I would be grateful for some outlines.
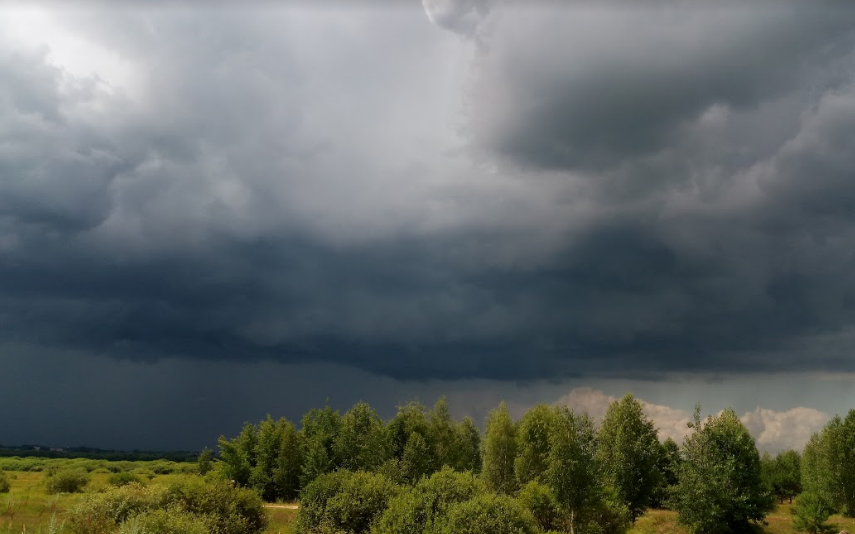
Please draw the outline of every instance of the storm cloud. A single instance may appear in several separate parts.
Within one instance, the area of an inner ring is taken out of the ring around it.
[[[428,2],[405,7],[332,9],[254,7],[83,9],[48,18],[70,40],[107,58],[98,73],[44,39],[0,38],[0,342],[46,351],[65,349],[119,359],[154,361],[165,359],[343,365],[398,379],[554,380],[582,376],[655,378],[678,372],[855,371],[849,350],[855,331],[855,79],[855,8],[841,1],[725,3],[716,7],[671,1],[642,10],[623,3],[489,4],[490,27],[474,43],[453,34],[470,34],[488,12],[486,2]]]

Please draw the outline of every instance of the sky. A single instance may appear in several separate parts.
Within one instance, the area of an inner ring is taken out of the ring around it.
[[[448,397],[453,414],[481,420],[503,399],[516,417],[536,403],[565,404],[600,417],[611,400],[633,391],[665,437],[681,438],[696,401],[708,415],[733,406],[764,451],[798,448],[831,417],[855,408],[855,7],[844,0],[650,1],[455,0],[328,2],[108,2],[67,3],[0,3],[0,444],[198,450],[268,414],[297,421],[308,408],[368,401],[386,419],[406,400]]]

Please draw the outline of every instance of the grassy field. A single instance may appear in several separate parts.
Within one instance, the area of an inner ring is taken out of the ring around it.
[[[628,534],[689,534],[688,530],[677,523],[675,512],[664,510],[649,510],[645,515],[638,519],[635,525],[630,530]],[[789,503],[777,507],[766,519],[768,524],[760,528],[763,534],[799,534],[792,526],[792,517]],[[851,532],[855,531],[855,518],[844,518],[840,516],[833,516],[828,522],[836,524],[838,531],[845,529]]]
[[[66,511],[72,509],[87,493],[49,495],[46,491],[44,480],[48,474],[43,471],[5,471],[11,482],[10,493],[0,494],[0,534],[46,534],[60,532],[65,518]],[[266,534],[286,534],[296,515],[296,509],[278,508],[266,508],[269,520]],[[133,462],[130,471],[141,474],[140,478],[154,483],[165,482],[181,475],[171,474],[156,475],[146,462]],[[84,490],[88,493],[96,492],[109,486],[108,480],[112,473],[100,465],[96,470],[90,473],[91,480]],[[47,460],[46,468],[54,461],[66,468],[67,460]],[[50,528],[52,520],[57,528],[53,530]]]

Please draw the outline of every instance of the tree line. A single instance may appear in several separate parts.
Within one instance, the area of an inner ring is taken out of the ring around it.
[[[855,513],[855,411],[834,420],[808,444],[803,457],[795,450],[761,458],[753,438],[732,409],[702,420],[697,406],[689,435],[680,446],[670,439],[660,443],[653,422],[645,416],[642,404],[630,394],[611,404],[599,426],[587,415],[562,407],[537,405],[515,422],[503,403],[488,415],[482,434],[471,419],[453,420],[444,397],[430,409],[415,401],[400,406],[394,418],[385,423],[368,404],[359,402],[342,415],[328,406],[305,413],[299,430],[288,420],[268,418],[255,425],[248,423],[234,439],[219,438],[221,472],[240,486],[255,488],[267,501],[301,499],[300,524],[303,532],[338,531],[355,532],[455,532],[449,514],[458,514],[457,525],[470,517],[477,532],[569,532],[573,534],[621,534],[650,506],[676,509],[679,521],[694,533],[711,534],[746,531],[762,521],[776,500],[792,499],[804,489],[807,498],[797,500],[797,526],[813,534],[827,528],[825,512]]]

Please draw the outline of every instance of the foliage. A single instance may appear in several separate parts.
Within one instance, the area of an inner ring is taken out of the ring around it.
[[[486,423],[483,457],[483,469],[482,474],[487,485],[491,490],[507,494],[512,494],[518,489],[514,468],[517,451],[517,444],[516,427],[508,412],[506,404],[502,402],[499,407],[489,414]]]
[[[48,476],[46,483],[46,492],[50,494],[65,493],[75,493],[82,492],[84,488],[88,483],[90,478],[86,472],[74,470],[61,470]]]
[[[203,476],[207,475],[213,468],[213,462],[214,460],[213,451],[206,446],[201,452],[198,457],[197,462],[198,473]]]
[[[126,471],[116,473],[112,474],[108,479],[108,484],[115,486],[123,486],[129,484],[142,484],[142,480],[134,474]]]
[[[0,493],[6,493],[10,491],[10,483],[8,478],[6,474],[2,471],[0,471]]]
[[[555,423],[549,439],[550,448],[544,480],[554,494],[567,519],[571,532],[576,532],[582,529],[602,507],[603,490],[599,477],[599,469],[595,458],[596,442],[593,421],[585,414],[576,414],[565,407],[556,410]]]
[[[355,471],[376,469],[387,457],[386,446],[383,423],[375,411],[366,402],[358,402],[342,417],[338,433],[333,444],[333,450],[339,464],[342,468]]]
[[[261,501],[255,493],[249,490],[232,487],[226,480],[215,480],[206,481],[198,477],[186,477],[167,485],[155,485],[147,487],[131,484],[91,495],[81,501],[69,514],[69,529],[72,534],[106,534],[114,532],[120,524],[126,529],[141,528],[149,532],[179,533],[183,527],[189,532],[209,532],[213,534],[248,534],[262,532],[266,521]],[[203,522],[206,530],[197,530]],[[164,530],[154,529],[157,524]]]
[[[845,419],[835,416],[823,429],[819,434],[814,434],[805,448],[801,463],[803,490],[818,494],[835,509],[850,517],[855,517],[855,410],[850,410]]]
[[[563,523],[562,513],[555,497],[551,489],[547,486],[535,480],[532,480],[522,487],[517,497],[521,504],[531,513],[540,529],[544,531],[555,530],[559,530]]]
[[[806,532],[809,534],[830,534],[836,531],[836,525],[828,524],[827,521],[833,511],[831,506],[824,497],[819,494],[811,492],[805,492],[800,495],[796,501],[796,505],[790,510],[793,515],[793,526],[796,530]]]
[[[657,469],[659,473],[659,485],[654,491],[651,502],[651,507],[660,508],[666,508],[670,506],[668,497],[672,487],[677,484],[677,475],[681,463],[680,448],[674,440],[669,437],[661,445],[659,455],[657,462]]]
[[[323,410],[311,409],[302,419],[302,426],[300,433],[301,452],[303,459],[300,476],[300,487],[304,488],[318,476],[332,471],[338,466],[333,448],[341,423],[341,417],[339,413],[327,405]]]
[[[658,465],[661,448],[653,422],[644,415],[642,404],[630,394],[626,394],[621,400],[613,402],[608,408],[598,432],[598,442],[597,459],[603,470],[604,482],[616,489],[618,498],[628,507],[633,521],[650,505],[655,491],[661,485]]]
[[[760,469],[760,458],[753,439],[732,409],[725,410],[718,416],[710,416],[702,426],[700,419],[700,407],[696,406],[693,427],[696,431],[683,442],[683,460],[679,472],[679,482],[674,488],[672,498],[680,523],[697,533],[713,534],[748,531],[753,523],[762,522],[766,514],[773,506],[772,498],[764,489]]]
[[[538,530],[537,524],[529,511],[517,500],[505,495],[499,495],[491,493],[479,494],[472,499],[450,506],[447,514],[435,521],[431,527],[425,531],[431,534],[536,534]]]
[[[462,471],[470,471],[474,473],[480,473],[482,464],[481,451],[481,438],[480,433],[474,422],[470,417],[465,417],[457,426],[455,430],[458,450],[457,451],[455,469]]]
[[[256,426],[246,422],[241,432],[234,440],[228,440],[224,436],[220,436],[218,441],[220,450],[220,457],[223,462],[223,474],[238,485],[243,486],[248,486],[255,461],[257,438]]]
[[[476,496],[487,492],[486,487],[481,480],[470,473],[457,472],[448,467],[446,467],[427,478],[423,479],[412,488],[403,490],[391,500],[388,507],[378,522],[373,534],[420,534],[427,528],[431,527],[437,518],[445,515],[451,505],[469,500]]]
[[[413,432],[407,441],[400,464],[404,480],[410,484],[415,484],[423,477],[430,474],[433,469],[432,455],[427,443],[420,433]]]
[[[547,465],[550,447],[550,435],[553,431],[556,415],[555,411],[544,404],[540,404],[527,411],[519,423],[517,431],[518,441],[518,452],[514,464],[515,475],[519,484],[524,485],[530,481],[542,481]]]
[[[398,492],[398,488],[386,478],[373,473],[338,470],[318,477],[306,487],[301,496],[301,506],[298,513],[296,531],[302,533],[311,533],[321,529],[359,534],[367,532],[385,510],[389,502]]]

